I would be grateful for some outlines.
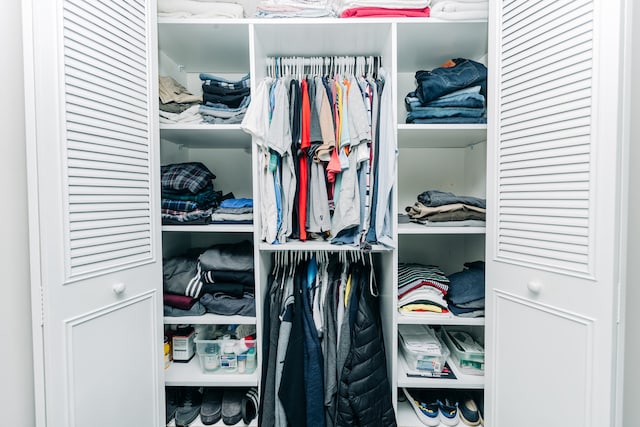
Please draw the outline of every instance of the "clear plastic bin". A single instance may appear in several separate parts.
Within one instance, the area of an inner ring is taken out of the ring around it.
[[[445,363],[450,353],[448,348],[430,327],[423,325],[402,325],[399,329],[399,337],[400,347],[404,356],[407,366],[410,370],[420,372],[441,373],[445,365]]]
[[[195,338],[196,352],[199,356],[201,369],[205,373],[228,373],[249,374],[254,372],[256,367],[255,358],[256,351],[255,347],[256,341],[247,339],[235,340],[223,339],[213,340],[201,339]],[[238,372],[238,355],[243,355],[246,361],[242,372]],[[253,363],[248,362],[252,359]]]
[[[446,328],[441,328],[441,335],[442,339],[451,351],[451,358],[458,368],[465,374],[480,375],[484,375],[484,347],[474,338],[472,334],[466,331]]]

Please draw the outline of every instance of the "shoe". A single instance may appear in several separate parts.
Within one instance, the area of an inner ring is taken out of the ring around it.
[[[403,388],[404,393],[414,410],[419,420],[424,424],[431,427],[435,427],[440,425],[439,414],[439,405],[438,400],[429,393],[416,389],[409,389]]]
[[[439,400],[440,417],[440,421],[443,425],[448,426],[455,426],[459,424],[460,420],[458,408],[458,402],[451,397],[447,397]]]
[[[225,425],[236,425],[242,418],[242,401],[244,394],[244,390],[237,388],[229,388],[224,390],[222,402],[222,419]]]
[[[241,410],[243,422],[247,425],[257,416],[257,414],[259,403],[258,392],[256,387],[251,387],[253,388],[248,389],[244,396],[242,400]]]
[[[458,401],[458,410],[460,419],[464,425],[471,426],[479,426],[481,423],[481,419],[478,407],[476,403],[471,396],[462,396]]]
[[[205,425],[211,425],[221,420],[222,415],[222,407],[223,389],[208,387],[204,389],[201,407],[200,408],[200,414],[201,422]]]
[[[179,401],[181,396],[181,391],[179,387],[165,387],[165,396],[166,418],[166,423],[168,423],[175,417],[175,413],[179,405]]]
[[[184,390],[183,399],[181,405],[176,409],[175,420],[176,427],[187,427],[199,416],[202,399],[202,395],[198,387],[185,387]]]

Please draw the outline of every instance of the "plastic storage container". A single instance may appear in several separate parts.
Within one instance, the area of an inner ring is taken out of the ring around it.
[[[245,362],[244,371],[238,373],[238,356],[242,355],[245,361],[249,360],[249,353],[255,354],[255,340],[245,339],[221,339],[213,340],[201,339],[195,338],[196,350],[200,360],[200,365],[203,373],[228,373],[249,374],[255,372],[255,364],[252,366]]]
[[[437,335],[433,329],[425,325],[399,325],[399,338],[400,346],[409,370],[421,373],[441,373],[450,354],[449,350]]]
[[[457,367],[465,374],[480,375],[484,375],[484,348],[469,332],[455,329],[442,328],[440,334],[443,340],[451,352],[451,358]]]

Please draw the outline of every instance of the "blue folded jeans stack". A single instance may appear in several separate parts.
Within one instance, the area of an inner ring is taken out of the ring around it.
[[[416,90],[407,94],[405,98],[407,113],[406,123],[486,123],[486,89],[487,69],[483,64],[469,59],[457,58],[449,61],[444,65],[430,71],[424,70],[417,71],[415,75],[417,86]]]

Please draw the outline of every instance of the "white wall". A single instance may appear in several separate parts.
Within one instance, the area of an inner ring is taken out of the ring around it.
[[[0,171],[4,215],[0,225],[0,270],[2,274],[0,289],[3,303],[0,312],[0,340],[1,344],[0,359],[0,424],[24,427],[35,426],[31,331],[30,286],[29,277],[27,208],[23,87],[23,71],[21,35],[21,0],[3,0],[0,10],[0,51],[3,57],[0,79],[3,85],[3,97],[0,103],[0,157],[2,164]]]
[[[640,359],[640,335],[638,331],[640,324],[640,266],[640,217],[640,191],[637,187],[640,183],[640,130],[640,82],[638,78],[640,71],[640,9],[640,3],[633,1],[633,14],[632,67],[631,110],[631,138],[629,162],[630,166],[629,187],[629,212],[627,266],[626,307],[625,373],[624,373],[623,427],[633,427],[638,426],[638,405],[640,393],[640,367],[637,363]]]

